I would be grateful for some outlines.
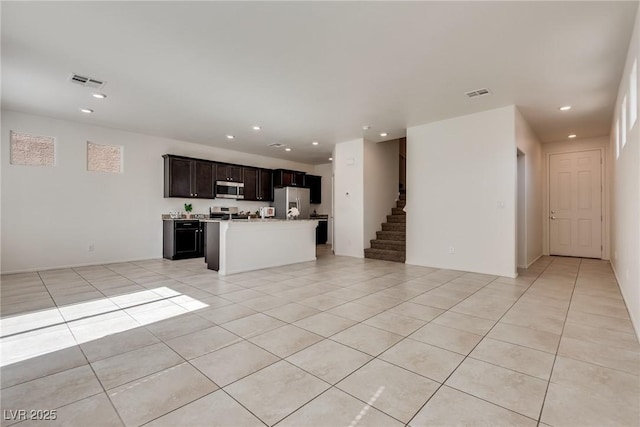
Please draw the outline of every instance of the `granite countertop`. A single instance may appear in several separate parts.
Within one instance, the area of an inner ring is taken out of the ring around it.
[[[211,222],[232,223],[236,222],[249,223],[259,223],[292,222],[292,223],[299,222],[314,221],[318,221],[318,218],[303,219],[291,220],[279,218],[267,218],[263,219],[259,218],[243,219],[231,219],[231,220],[216,218],[208,218],[204,219],[200,219],[201,222]]]
[[[173,218],[168,214],[162,214],[162,220],[172,221],[179,220],[196,220],[212,222],[223,221],[228,221],[230,220],[218,218],[210,218],[208,214],[193,214],[191,218],[187,218],[183,215],[177,218]],[[259,217],[252,217],[250,220],[245,218],[234,218],[230,221],[252,221],[258,222],[263,221],[263,222],[274,221],[305,221],[304,219],[292,220],[285,219],[281,218],[267,218],[263,219]],[[317,215],[315,216],[311,216],[308,220],[327,220],[329,215]]]
[[[207,219],[209,215],[205,214],[193,214],[191,218],[188,218],[184,215],[181,216],[177,218],[173,218],[168,214],[162,214],[162,220],[192,220]]]

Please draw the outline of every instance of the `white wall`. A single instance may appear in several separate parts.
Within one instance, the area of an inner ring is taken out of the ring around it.
[[[336,144],[333,155],[334,173],[335,180],[334,189],[334,251],[336,255],[342,255],[363,258],[364,254],[363,238],[364,234],[364,145],[363,138]]]
[[[582,151],[598,149],[602,151],[603,155],[603,220],[603,259],[609,259],[610,250],[609,239],[610,234],[609,229],[609,202],[610,198],[609,191],[609,185],[611,178],[611,157],[608,152],[609,146],[608,137],[585,138],[578,138],[568,141],[548,143],[542,144],[543,163],[542,168],[543,190],[542,194],[543,210],[543,254],[549,255],[549,211],[548,180],[549,176],[548,167],[550,154]]]
[[[269,168],[290,168],[313,173],[313,165],[298,163],[174,140],[2,110],[2,202],[1,213],[2,257],[1,268],[3,273],[139,259],[157,258],[162,256],[162,228],[161,215],[172,210],[183,210],[183,204],[188,200],[194,205],[194,213],[205,213],[211,205],[238,206],[242,209],[255,209],[265,203],[259,202],[238,202],[219,200],[206,200],[163,198],[163,154],[167,153]],[[9,165],[9,130],[56,137],[56,166],[50,168]],[[86,141],[124,146],[124,172],[120,174],[95,173],[86,171]],[[87,251],[93,243],[95,252]]]
[[[393,140],[379,143],[364,141],[364,222],[363,245],[365,249],[370,247],[370,240],[376,238],[376,231],[381,230],[381,224],[386,221],[386,216],[391,214],[391,208],[395,206],[399,191],[399,140]]]
[[[542,145],[530,126],[516,107],[515,112],[515,136],[517,148],[524,154],[524,194],[525,240],[524,267],[528,267],[542,255],[543,250],[543,164]]]
[[[407,188],[412,189],[407,195],[407,263],[411,264],[469,271],[514,277],[516,273],[515,265],[516,243],[516,151],[514,122],[515,108],[511,106],[414,127],[407,129]],[[455,254],[449,254],[449,247],[455,247]]]
[[[332,187],[333,163],[326,163],[328,164],[316,165],[314,168],[314,174],[322,177],[322,194],[321,192],[322,203],[317,205],[312,205],[312,209],[315,209],[318,214],[329,215],[328,226],[328,244],[332,244],[332,229],[333,225],[332,210]]]
[[[640,8],[636,16],[636,22],[629,49],[624,72],[620,83],[611,135],[610,154],[612,167],[611,224],[611,242],[612,264],[633,323],[637,334],[640,338],[640,130],[639,117],[631,129],[627,131],[627,143],[620,151],[619,159],[615,159],[616,132],[614,127],[620,115],[620,105],[625,94],[630,98],[630,91],[629,76],[634,60],[640,61]],[[640,79],[636,80],[636,99],[640,100]]]

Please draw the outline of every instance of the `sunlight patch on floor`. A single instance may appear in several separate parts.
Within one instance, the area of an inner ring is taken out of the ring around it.
[[[207,304],[167,287],[160,287],[153,289],[126,294],[0,319],[0,366],[8,365],[98,339],[103,337],[143,326],[207,307]]]

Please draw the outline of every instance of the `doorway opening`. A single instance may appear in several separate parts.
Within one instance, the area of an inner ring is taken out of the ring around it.
[[[527,241],[526,218],[526,174],[525,153],[517,149],[517,183],[516,188],[517,194],[516,217],[516,268],[527,268]]]
[[[406,137],[402,138],[399,138],[399,188],[400,192],[406,191]]]

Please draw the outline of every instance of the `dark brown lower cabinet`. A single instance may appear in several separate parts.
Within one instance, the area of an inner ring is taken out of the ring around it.
[[[220,226],[220,222],[206,222],[204,230],[205,232],[205,260],[208,269],[219,271],[219,258]]]
[[[202,257],[204,254],[204,230],[202,224],[199,220],[163,220],[163,257],[172,260]]]
[[[326,244],[328,239],[328,221],[326,220],[319,220],[318,225],[316,229],[316,245],[322,244]]]

